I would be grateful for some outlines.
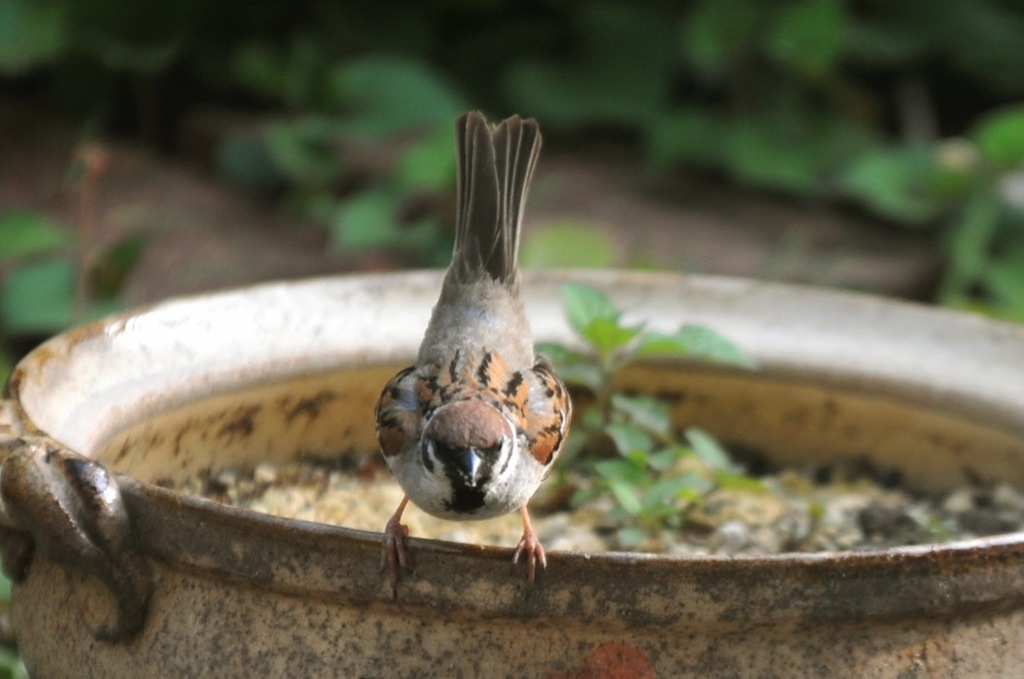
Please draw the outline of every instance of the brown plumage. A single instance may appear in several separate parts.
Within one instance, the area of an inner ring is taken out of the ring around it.
[[[462,115],[456,125],[458,175],[456,236],[452,260],[414,365],[398,373],[383,389],[376,411],[377,432],[382,453],[407,495],[386,526],[381,565],[389,567],[392,587],[396,586],[399,568],[406,565],[405,530],[399,519],[409,499],[429,513],[448,519],[481,519],[520,509],[525,529],[513,560],[526,553],[529,581],[534,581],[536,564],[546,565],[544,552],[531,527],[526,504],[554,462],[567,434],[572,409],[568,394],[546,359],[535,355],[519,291],[518,247],[522,209],[542,142],[536,122],[515,116],[491,127],[479,112]]]

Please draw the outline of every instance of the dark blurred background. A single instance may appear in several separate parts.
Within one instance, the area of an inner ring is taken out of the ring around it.
[[[494,119],[515,113],[538,117],[545,134],[545,149],[528,209],[523,259],[530,266],[625,266],[760,277],[839,286],[936,302],[1024,321],[1024,4],[1016,0],[934,0],[462,1],[235,3],[185,0],[0,0],[0,378],[24,351],[45,336],[104,312],[173,295],[276,278],[445,264],[450,245],[454,187],[453,124],[458,113],[478,107]]]

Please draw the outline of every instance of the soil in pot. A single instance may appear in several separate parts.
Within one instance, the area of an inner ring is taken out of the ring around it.
[[[594,552],[624,549],[694,556],[713,554],[772,554],[800,551],[850,551],[949,541],[1024,530],[1024,494],[1008,484],[965,484],[937,493],[915,493],[866,464],[839,464],[828,467],[782,468],[755,474],[760,490],[721,488],[711,491],[699,502],[677,503],[682,525],[675,529],[650,529],[641,540],[635,525],[615,521],[615,498],[606,493],[575,507],[568,498],[589,480],[576,476],[548,479],[531,504],[540,536],[547,549]],[[401,489],[372,452],[360,468],[344,468],[320,461],[260,464],[254,467],[223,469],[190,478],[177,489],[230,505],[284,517],[379,532],[403,496]],[[522,530],[517,513],[486,521],[451,522],[439,520],[411,507],[404,518],[413,536],[479,544],[514,546]]]

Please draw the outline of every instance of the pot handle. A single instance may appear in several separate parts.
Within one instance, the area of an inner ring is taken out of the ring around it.
[[[116,609],[105,621],[93,625],[93,633],[97,639],[114,642],[129,640],[140,630],[144,622],[153,585],[149,564],[135,548],[130,519],[116,480],[100,463],[75,453],[49,437],[29,434],[20,425],[10,401],[0,399],[0,550],[5,574],[16,583],[27,578],[36,551],[74,572],[83,572],[98,578],[112,598]]]

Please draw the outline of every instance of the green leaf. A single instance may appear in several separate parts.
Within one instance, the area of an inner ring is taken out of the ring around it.
[[[548,357],[552,362],[560,378],[570,385],[579,385],[595,391],[599,389],[607,377],[602,367],[593,359],[554,343],[538,343],[535,348],[537,353]]]
[[[940,298],[949,298],[963,293],[980,280],[991,258],[990,250],[999,222],[1000,205],[996,197],[986,193],[982,193],[977,195],[963,207],[961,216],[950,231],[948,248],[949,254],[949,263],[940,291]]]
[[[536,352],[547,356],[555,366],[556,368],[564,364],[579,362],[579,360],[584,360],[583,354],[556,342],[537,342],[534,346]]]
[[[52,260],[17,268],[7,279],[0,293],[0,318],[8,334],[50,334],[64,329],[70,322],[76,276],[74,268],[69,261],[62,260]]]
[[[692,497],[694,492],[701,493],[711,489],[709,483],[698,474],[691,473],[667,477],[659,480],[652,484],[645,495],[645,504],[657,505],[670,504],[674,505],[677,499]],[[678,511],[678,507],[672,506],[673,510]]]
[[[793,87],[780,87],[773,91],[760,106],[757,114],[736,115],[724,129],[723,154],[725,166],[738,180],[748,184],[802,194],[811,194],[824,190],[835,174],[852,160],[878,144],[877,133],[867,126],[844,113],[820,107],[812,107]]]
[[[634,353],[634,358],[642,358],[652,356],[689,356],[691,352],[689,346],[683,338],[679,337],[678,333],[668,334],[650,330],[642,335]]]
[[[698,427],[692,426],[685,429],[685,435],[693,450],[695,455],[709,467],[716,470],[733,473],[741,471],[732,461],[727,452],[712,434]]]
[[[326,52],[324,43],[316,37],[303,33],[297,33],[291,40],[286,50],[275,44],[255,41],[242,45],[231,55],[229,70],[235,81],[252,92],[271,101],[280,102],[290,109],[305,111],[330,108],[324,100],[325,90],[324,83],[326,67],[331,58]]]
[[[717,79],[722,78],[739,63],[753,55],[762,30],[766,12],[766,4],[757,0],[703,0],[690,13],[687,21],[683,24],[680,42],[684,56],[697,71],[707,77]]]
[[[690,354],[703,360],[743,368],[756,368],[756,363],[737,346],[727,339],[710,328],[695,324],[685,324],[676,332],[676,337],[688,347]]]
[[[642,512],[643,508],[643,504],[634,487],[621,479],[615,478],[610,478],[609,483],[610,489],[618,502],[621,508],[631,515],[636,516]]]
[[[767,118],[755,120],[745,119],[737,120],[728,130],[728,136],[725,142],[729,166],[736,178],[744,183],[803,194],[813,193],[819,183],[819,149],[809,147],[805,140],[806,131],[793,132],[782,129]]]
[[[123,287],[126,281],[141,256],[148,241],[148,234],[130,234],[115,242],[102,253],[95,263],[90,273],[89,288],[95,298],[104,299],[113,299]]]
[[[199,0],[177,0],[173,2],[132,2],[125,0],[76,0],[72,2],[47,0],[48,4],[60,4],[68,7],[70,37],[76,50],[76,58],[83,61],[82,56],[92,57],[110,69],[129,72],[152,71],[166,65],[193,32],[201,29],[201,22],[196,20],[205,17]]]
[[[388,188],[377,188],[362,192],[339,203],[332,225],[332,246],[339,250],[382,247],[396,243],[401,236],[397,226],[398,212],[398,199]]]
[[[623,347],[639,335],[643,328],[643,325],[629,326],[621,326],[617,320],[596,319],[583,330],[583,338],[589,342],[602,356],[606,356]]]
[[[570,363],[558,369],[558,376],[569,385],[577,385],[594,391],[598,390],[607,378],[606,374],[600,366],[592,362],[582,362],[578,363]]]
[[[845,18],[843,41],[847,58],[861,64],[866,64],[874,70],[887,68],[922,57],[929,50],[928,37],[922,33],[909,30],[904,26],[881,20],[870,20],[848,13]]]
[[[279,97],[286,106],[298,110],[309,109],[322,110],[330,108],[328,93],[329,89],[325,84],[326,72],[325,64],[330,58],[325,49],[323,42],[311,35],[299,33],[291,40],[289,52],[284,63],[284,76]]]
[[[628,484],[634,487],[640,487],[646,483],[646,471],[644,467],[626,459],[620,458],[611,460],[604,460],[594,463],[594,470],[609,483],[613,480]]]
[[[611,238],[591,225],[573,220],[566,220],[532,229],[524,236],[519,259],[521,265],[528,268],[546,267],[591,268],[606,268],[612,266],[615,260],[616,247]]]
[[[671,413],[667,404],[656,398],[644,395],[629,396],[622,394],[616,393],[611,396],[611,405],[615,410],[624,414],[630,422],[658,436],[665,437],[671,433]]]
[[[73,245],[74,239],[72,235],[41,214],[29,212],[12,212],[0,217],[0,262],[8,262],[20,258],[53,252]]]
[[[278,49],[258,41],[242,45],[233,52],[230,61],[230,71],[236,82],[257,94],[272,100],[280,99],[285,88],[286,76],[285,58]]]
[[[543,341],[539,341],[535,343],[535,353],[540,354],[546,357],[557,367],[565,363],[574,362],[582,360],[582,354],[567,347],[559,343]]]
[[[349,133],[359,136],[382,137],[418,128],[433,130],[452,127],[455,119],[468,108],[457,88],[444,75],[421,60],[394,55],[372,55],[345,61],[333,71],[329,78],[329,87],[336,109],[348,111],[349,117],[346,129]]]
[[[672,87],[672,25],[666,14],[636,3],[612,2],[583,3],[572,23],[576,34],[562,51],[571,53],[567,59],[542,60],[528,56],[511,64],[504,74],[503,84],[506,98],[551,125],[575,125],[601,123],[620,125],[640,125],[663,107]]]
[[[767,492],[767,488],[761,480],[757,478],[741,474],[721,472],[716,475],[716,484],[719,488],[747,492]]]
[[[63,4],[33,0],[0,0],[0,73],[15,75],[23,73],[38,65],[55,60],[69,47],[67,9]]]
[[[580,336],[584,336],[587,330],[594,322],[600,320],[616,323],[621,315],[605,292],[589,286],[575,283],[567,283],[561,286],[560,291],[567,318],[571,326]]]
[[[644,506],[640,516],[638,518],[652,530],[657,527],[651,524],[665,523],[671,517],[677,516],[681,514],[681,508],[677,502],[671,501],[666,501],[664,499],[653,497],[648,493],[643,496]]]
[[[848,195],[860,201],[881,215],[912,224],[918,224],[935,217],[941,207],[932,190],[932,178],[935,172],[935,161],[932,149],[923,147],[879,148],[864,154],[848,165],[839,180],[839,188]]]
[[[624,459],[630,462],[637,470],[646,471],[648,466],[648,454],[646,450],[638,449],[634,449],[624,455]]]
[[[655,356],[690,356],[711,362],[743,368],[754,368],[757,364],[737,346],[721,335],[707,327],[695,324],[684,324],[675,333],[669,334],[654,332],[645,333],[641,338],[634,355],[635,358]]]
[[[1002,1],[966,2],[955,0],[903,0],[888,5],[889,22],[906,32],[927,36],[933,53],[939,54],[972,81],[987,84],[992,91],[1001,90],[1019,94],[1024,56],[1024,45],[1020,38],[1024,31],[1024,14],[1019,3]]]
[[[1015,251],[1005,254],[997,260],[990,263],[985,272],[985,282],[986,286],[998,300],[1008,307],[1024,312],[1024,244]]]
[[[307,188],[328,186],[339,178],[343,169],[338,146],[340,130],[336,122],[326,118],[307,116],[293,122],[273,124],[266,129],[265,140],[270,157],[285,176],[297,184]]]
[[[4,647],[0,647],[0,679],[20,679],[27,676],[21,664],[20,659],[15,651]]]
[[[842,48],[841,34],[845,17],[841,0],[802,0],[793,4],[785,5],[778,15],[775,28],[768,37],[768,52],[779,61],[793,66],[809,75],[820,76],[829,71],[839,55]]]
[[[648,452],[652,450],[653,444],[651,437],[645,430],[638,426],[627,424],[610,424],[605,428],[605,432],[613,441],[618,452],[625,456],[636,451]]]
[[[984,158],[1000,166],[1006,168],[1015,166],[1024,162],[1024,105],[1017,105],[987,115],[977,127],[972,136]]]
[[[455,181],[454,130],[452,126],[445,125],[404,151],[399,158],[395,175],[395,179],[399,187],[410,190],[443,190],[452,187]]]
[[[595,431],[602,430],[606,423],[606,418],[599,408],[591,407],[584,409],[580,417],[583,430]]]
[[[585,504],[594,498],[599,496],[604,492],[604,488],[593,485],[579,488],[575,491],[570,499],[570,506],[576,508]]]
[[[681,458],[691,453],[690,449],[676,446],[658,451],[648,455],[647,462],[648,466],[655,471],[664,472],[672,469]]]

